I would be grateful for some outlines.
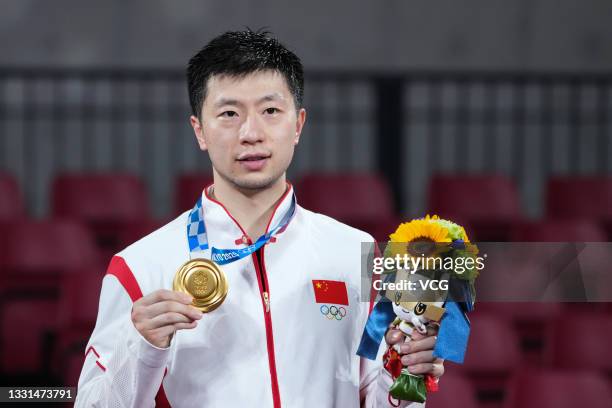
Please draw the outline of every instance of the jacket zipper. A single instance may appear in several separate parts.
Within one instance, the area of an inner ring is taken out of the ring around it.
[[[255,261],[257,265],[258,272],[261,284],[262,299],[264,303],[265,313],[269,313],[270,309],[269,292],[268,292],[266,279],[262,271],[264,270],[262,261],[261,260],[260,250],[255,252]]]
[[[261,295],[265,323],[267,347],[272,389],[273,403],[274,408],[280,408],[281,406],[275,359],[274,348],[272,325],[270,309],[270,297],[265,266],[264,246],[251,255],[256,271],[256,275]],[[224,209],[227,214],[241,230],[243,234],[243,239],[245,238],[249,245],[253,243],[244,230],[223,204],[210,197],[208,187],[203,191],[207,198],[216,203]],[[287,188],[274,210],[266,227],[266,231],[268,231],[270,224],[279,205],[285,198],[291,189]]]
[[[268,353],[269,366],[270,370],[273,401],[274,408],[281,408],[279,387],[278,382],[276,368],[274,346],[270,306],[270,302],[269,285],[268,285],[264,259],[264,248],[262,247],[251,255],[255,266],[257,278],[259,285],[262,301],[262,306],[264,310],[264,318],[266,329],[266,337]],[[251,240],[249,238],[249,245]]]

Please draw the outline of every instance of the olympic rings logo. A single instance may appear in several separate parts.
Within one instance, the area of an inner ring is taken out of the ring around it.
[[[341,320],[346,316],[347,312],[345,308],[343,307],[338,307],[334,305],[329,306],[327,305],[321,305],[320,310],[321,314],[325,316],[330,320]]]

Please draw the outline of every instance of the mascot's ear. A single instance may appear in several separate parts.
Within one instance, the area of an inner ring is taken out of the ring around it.
[[[429,304],[431,305],[428,305],[426,310],[423,316],[431,321],[440,322],[445,311],[445,309],[444,308],[433,305]]]

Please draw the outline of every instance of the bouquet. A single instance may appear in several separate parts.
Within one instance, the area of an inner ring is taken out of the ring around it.
[[[425,334],[429,325],[439,325],[438,337],[434,350],[434,356],[462,364],[469,335],[469,322],[466,315],[473,307],[475,297],[474,280],[484,266],[483,259],[478,257],[478,248],[470,242],[464,228],[450,221],[427,215],[426,217],[401,224],[391,236],[385,248],[383,258],[395,260],[394,266],[383,271],[385,288],[381,293],[383,297],[377,304],[368,320],[358,352],[363,357],[375,359],[383,335],[390,324],[406,335],[406,341],[410,341],[414,331]],[[401,366],[398,344],[387,349],[383,357],[383,365],[395,380],[389,390],[390,397],[406,401],[425,402],[427,391],[437,391],[437,380],[430,376],[413,375]]]

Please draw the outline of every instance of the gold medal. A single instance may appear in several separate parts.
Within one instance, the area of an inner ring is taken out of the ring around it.
[[[212,311],[219,307],[226,297],[228,290],[228,284],[224,273],[216,263],[209,259],[197,258],[189,261],[182,265],[175,275],[173,283],[173,290],[187,293],[193,297],[192,305],[205,313]]]

